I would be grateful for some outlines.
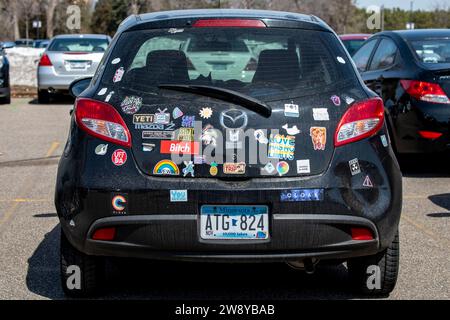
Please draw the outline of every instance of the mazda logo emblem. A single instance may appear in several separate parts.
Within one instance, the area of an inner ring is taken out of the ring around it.
[[[248,118],[247,114],[243,111],[235,109],[231,109],[226,111],[221,112],[220,117],[220,123],[223,128],[233,130],[239,129],[243,129],[247,126],[248,122]]]

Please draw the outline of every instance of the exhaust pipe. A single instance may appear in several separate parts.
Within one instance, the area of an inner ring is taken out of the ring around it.
[[[305,258],[305,259],[298,261],[288,261],[287,263],[291,268],[304,271],[308,274],[310,275],[314,273],[317,265],[319,261],[319,259],[313,258]]]
[[[57,91],[55,89],[51,87],[51,88],[48,89],[48,93],[53,94]]]

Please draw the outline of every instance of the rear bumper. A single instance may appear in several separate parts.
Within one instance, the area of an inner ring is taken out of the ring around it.
[[[38,67],[38,90],[45,90],[52,89],[60,91],[67,91],[69,88],[71,83],[76,80],[82,78],[88,77],[92,77],[94,74],[88,74],[68,75],[56,74],[54,67]]]
[[[91,255],[191,261],[228,262],[288,261],[311,257],[323,259],[341,259],[378,253],[380,245],[377,227],[367,219],[349,216],[327,215],[279,215],[275,214],[271,216],[271,239],[267,241],[238,241],[234,240],[216,241],[205,241],[198,238],[198,215],[189,215],[168,215],[117,217],[112,217],[100,219],[94,222],[89,229],[87,238],[84,242],[70,241],[77,245],[79,250]],[[107,227],[116,227],[117,231],[115,241],[96,241],[91,239],[95,230]],[[372,231],[375,239],[366,241],[355,241],[351,239],[350,227],[363,227]]]

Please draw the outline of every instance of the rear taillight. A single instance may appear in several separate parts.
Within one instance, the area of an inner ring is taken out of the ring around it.
[[[97,229],[92,236],[92,238],[93,240],[110,241],[114,240],[116,232],[116,228],[112,227],[108,228],[105,228]]]
[[[337,147],[372,136],[382,128],[384,121],[384,108],[383,101],[379,98],[372,98],[370,99],[353,104],[344,114],[337,128],[335,136],[335,146]]]
[[[440,138],[443,134],[438,132],[428,131],[420,131],[418,132],[421,137],[425,139],[434,140]]]
[[[408,94],[417,99],[423,101],[434,103],[446,104],[450,104],[450,100],[443,90],[439,84],[413,80],[400,80],[401,85]]]
[[[247,65],[246,66],[244,70],[247,71],[256,71],[258,63],[254,58],[251,58]]]
[[[196,21],[193,25],[193,27],[236,27],[251,28],[255,28],[266,27],[265,23],[261,20],[247,19],[202,19]]]
[[[127,147],[131,147],[131,135],[124,121],[116,109],[109,104],[85,98],[77,98],[75,105],[75,115],[78,126],[89,134],[103,140]]]
[[[44,54],[41,58],[39,62],[39,66],[52,66],[52,63],[48,55],[46,54]]]
[[[371,230],[370,230],[366,228],[351,228],[351,232],[352,240],[360,241],[373,240],[374,238],[372,233]]]

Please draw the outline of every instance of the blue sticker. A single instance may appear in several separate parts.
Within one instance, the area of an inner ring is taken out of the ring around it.
[[[285,202],[302,202],[319,201],[323,201],[324,199],[324,189],[292,189],[290,190],[285,190],[281,192],[280,197],[280,201]]]
[[[186,202],[188,201],[187,190],[170,190],[170,201],[173,202]]]

